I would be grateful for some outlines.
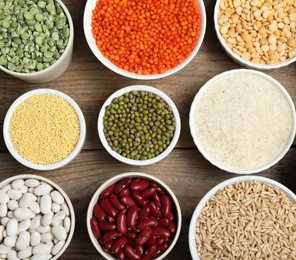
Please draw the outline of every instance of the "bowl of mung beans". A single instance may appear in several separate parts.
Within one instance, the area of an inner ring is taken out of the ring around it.
[[[120,161],[132,165],[147,165],[155,163],[166,157],[173,149],[177,142],[180,135],[181,127],[181,122],[179,113],[173,101],[163,92],[153,87],[142,85],[133,85],[121,89],[112,94],[105,102],[100,111],[98,118],[98,132],[101,142],[109,154]]]
[[[259,176],[243,176],[232,178],[222,182],[210,190],[201,200],[198,204],[192,216],[189,229],[189,245],[192,259],[196,260],[219,259],[269,259],[273,258],[284,259],[292,258],[295,253],[295,240],[294,235],[296,231],[295,218],[296,220],[296,195],[284,185],[271,179]]]
[[[27,167],[38,170],[51,170],[59,168],[69,163],[78,155],[82,148],[86,137],[86,126],[83,114],[77,103],[69,96],[59,91],[51,89],[37,89],[28,92],[20,96],[10,107],[5,117],[3,129],[4,140],[7,147],[12,156],[18,161]]]
[[[235,61],[244,67],[262,70],[274,69],[286,66],[296,61],[296,1],[292,0],[286,1],[282,0],[278,1],[266,1],[250,0],[246,1],[232,0],[217,0],[214,13],[215,30],[218,38],[222,46],[228,55]]]
[[[0,69],[5,72],[13,76],[28,82],[37,83],[43,83],[51,81],[62,75],[68,67],[72,59],[74,36],[74,29],[72,19],[68,10],[61,0],[35,0],[29,1],[21,0],[19,1],[0,1]]]
[[[206,26],[206,14],[204,4],[202,0],[187,0],[184,2],[180,0],[168,1],[151,1],[147,3],[139,1],[130,2],[132,1],[94,0],[87,0],[84,13],[84,31],[87,42],[91,50],[98,60],[108,68],[117,73],[126,77],[144,80],[162,78],[173,74],[185,67],[195,56],[200,48],[205,34]]]

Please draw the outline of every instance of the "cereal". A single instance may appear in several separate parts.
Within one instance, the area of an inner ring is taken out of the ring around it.
[[[235,54],[246,60],[250,60],[255,63],[266,64],[274,64],[296,57],[296,0],[285,1],[247,0],[248,1],[234,0],[221,0],[220,5],[220,10],[218,16],[218,20],[219,30],[227,45]],[[250,43],[259,48],[250,48],[248,43]],[[258,53],[259,57],[253,58],[253,53]],[[282,43],[289,43],[284,45]]]
[[[75,111],[69,103],[60,97],[50,94],[39,94],[29,98],[19,105],[15,110],[10,121],[9,132],[10,138],[15,150],[24,158],[29,161],[38,164],[49,165],[60,161],[66,158],[74,149],[78,141],[80,133],[80,126],[78,117]]]

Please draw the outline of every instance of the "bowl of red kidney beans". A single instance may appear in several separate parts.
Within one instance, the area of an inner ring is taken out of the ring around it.
[[[100,254],[106,259],[119,259],[144,260],[155,259],[159,260],[167,256],[177,242],[180,232],[182,219],[180,206],[178,201],[172,190],[163,182],[159,179],[151,175],[142,173],[132,172],[128,172],[116,176],[110,179],[101,185],[94,194],[90,202],[87,213],[87,227],[90,238],[93,244]]]

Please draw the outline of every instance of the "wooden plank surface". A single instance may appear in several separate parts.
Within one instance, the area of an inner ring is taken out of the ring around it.
[[[28,169],[16,162],[7,151],[1,135],[0,142],[0,181],[17,174],[26,173],[38,174],[49,178],[61,185],[68,194],[75,208],[77,223],[73,239],[69,247],[60,259],[103,259],[96,251],[92,245],[87,233],[85,219],[87,207],[91,197],[100,184],[111,177],[123,172],[132,171],[145,172],[158,177],[168,184],[174,191],[181,205],[183,219],[181,235],[175,248],[166,259],[190,259],[188,244],[188,227],[193,210],[199,201],[208,190],[218,183],[226,179],[237,175],[224,172],[213,166],[202,157],[195,147],[189,132],[188,118],[191,102],[201,86],[212,77],[224,71],[241,67],[229,58],[222,49],[216,37],[213,24],[213,12],[215,1],[211,0],[205,0],[208,22],[206,36],[199,52],[192,62],[182,70],[174,75],[163,79],[147,81],[142,81],[125,78],[105,68],[92,54],[85,40],[82,25],[85,1],[63,0],[72,15],[75,28],[74,56],[71,64],[67,71],[58,79],[50,83],[37,85],[23,82],[0,71],[0,124],[2,129],[5,114],[11,104],[18,96],[30,90],[42,87],[57,89],[66,93],[76,100],[85,115],[88,133],[84,149],[74,161],[62,169],[48,172],[40,172]],[[112,158],[102,147],[98,139],[96,124],[99,111],[106,98],[122,87],[134,84],[144,84],[153,86],[162,90],[172,98],[180,112],[182,123],[182,130],[180,138],[174,150],[167,158],[152,166],[138,167],[125,165]],[[276,180],[288,186],[292,191],[296,192],[296,177],[294,173],[296,168],[296,147],[292,146],[286,156],[275,166],[259,174]],[[265,72],[281,82],[289,92],[295,104],[296,101],[296,63],[281,69]]]

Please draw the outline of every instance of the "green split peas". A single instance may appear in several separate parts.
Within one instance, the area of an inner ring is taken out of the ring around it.
[[[44,69],[56,62],[62,54],[67,46],[70,34],[69,26],[66,15],[60,5],[55,0],[0,0],[0,65],[1,65],[12,71],[23,73],[27,73],[39,71]]]
[[[107,141],[112,150],[127,158],[137,160],[145,160],[153,158],[163,152],[169,145],[173,137],[175,129],[175,118],[171,109],[167,103],[160,97],[150,92],[142,91],[132,91],[114,99],[106,109],[105,115],[103,120],[104,128],[103,130]]]

